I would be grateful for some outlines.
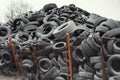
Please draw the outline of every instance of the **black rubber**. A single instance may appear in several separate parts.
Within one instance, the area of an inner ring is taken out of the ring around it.
[[[49,3],[49,4],[44,5],[43,10],[46,12],[53,9],[53,8],[57,8],[57,5],[53,3]]]
[[[66,80],[62,77],[56,77],[55,80]]]
[[[38,26],[32,25],[28,25],[30,26],[26,26],[24,29],[24,32],[28,32],[35,31],[37,30]]]
[[[92,13],[91,13],[87,21],[88,23],[95,24],[95,23],[98,19],[100,16],[96,14]]]
[[[97,52],[100,51],[100,45],[97,43],[96,43],[94,38],[88,37],[87,40],[87,42],[91,48]]]
[[[120,43],[120,40],[118,40],[114,42],[113,45],[112,50],[113,48],[114,54],[119,54],[120,52],[120,45],[119,47]]]
[[[111,31],[111,29],[119,28],[119,24],[115,21],[111,19],[106,20],[108,21],[102,23],[101,25],[108,27]]]
[[[93,79],[94,76],[93,73],[87,72],[79,72],[80,77],[83,77],[87,79]]]
[[[39,67],[42,72],[46,72],[50,70],[52,66],[52,64],[51,60],[50,60],[47,58],[43,58],[39,60]]]
[[[54,80],[60,73],[60,72],[56,67],[52,67],[44,76],[44,79],[42,80]]]
[[[109,28],[105,27],[100,25],[101,26],[97,26],[95,30],[97,32],[99,32],[103,34],[108,31],[109,31]]]
[[[61,53],[61,51],[65,51],[66,49],[66,42],[61,42],[63,41],[55,43],[52,47],[53,51],[53,52],[57,53]]]
[[[102,59],[101,56],[93,56],[95,57],[90,57],[90,63],[93,64],[100,63]]]
[[[80,45],[79,47],[78,45],[74,51],[73,50],[72,56],[73,60],[78,63],[80,64],[82,62],[86,59],[85,56],[85,55],[81,49]]]
[[[35,70],[34,66],[34,62],[32,60],[28,59],[24,59],[21,63],[21,69],[24,74],[33,73]]]
[[[63,58],[60,54],[57,59],[57,60],[61,66],[66,66],[67,65],[64,59],[64,56]]]
[[[0,26],[0,40],[4,40],[8,38],[11,33],[11,31],[9,27],[7,26]]]
[[[93,56],[97,56],[97,52],[89,46],[86,39],[82,41],[81,46],[85,52],[89,57]]]
[[[4,62],[8,64],[12,62],[12,56],[9,51],[5,50],[1,50],[0,53],[0,55]]]
[[[107,45],[107,49],[106,49],[109,55],[110,53],[110,55],[114,54],[114,49],[113,51],[114,47],[113,46],[115,41],[113,40],[109,40],[106,45]]]
[[[116,55],[113,55],[109,58],[107,62],[107,66],[109,70],[108,69],[109,73],[109,74],[114,75],[120,75],[120,67],[119,69],[120,65],[119,63],[120,59],[120,55],[118,54],[114,54]]]
[[[103,22],[107,20],[108,19],[104,17],[100,17],[95,21],[94,26],[95,28],[101,24]]]
[[[36,32],[36,36],[37,36],[44,39],[44,38],[48,38],[52,36],[54,30],[56,29],[57,25],[55,22],[51,21],[52,22],[48,22],[42,25],[38,28],[37,28]]]
[[[105,37],[109,38],[107,37],[112,38],[113,37],[118,38],[120,34],[120,28],[116,28],[111,30],[110,30],[105,33],[102,37],[105,38],[103,37],[107,38]]]
[[[92,67],[86,63],[84,63],[84,68],[86,72],[95,73],[95,71],[94,67]]]
[[[101,78],[96,75],[94,75],[94,80],[102,80],[102,78]]]
[[[57,58],[52,58],[51,60],[53,64],[56,68],[60,68],[62,65],[55,59]]]
[[[83,31],[76,39],[72,44],[73,46],[77,46],[80,45],[83,40],[89,36],[90,32],[86,31]]]

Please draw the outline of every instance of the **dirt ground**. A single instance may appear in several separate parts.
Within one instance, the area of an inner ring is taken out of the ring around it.
[[[14,77],[10,77],[3,75],[0,74],[0,80],[18,80],[18,79]]]
[[[0,71],[0,80],[21,80],[21,79],[14,76],[7,76],[3,75]]]
[[[22,79],[19,77],[12,76],[11,78],[11,76],[7,76],[3,75],[0,73],[0,80],[29,80],[27,79]]]

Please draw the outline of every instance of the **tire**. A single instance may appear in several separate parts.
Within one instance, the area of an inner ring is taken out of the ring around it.
[[[102,37],[104,38],[105,36],[105,38],[107,37],[111,38],[114,37],[118,38],[116,37],[120,35],[120,28],[116,28],[111,30],[110,30],[105,33]]]
[[[98,70],[102,69],[102,66],[101,61],[100,63],[96,63],[94,66],[95,69]]]
[[[97,56],[97,52],[90,47],[87,42],[86,39],[82,41],[81,46],[86,54],[90,57],[95,56]]]
[[[47,11],[54,9],[52,8],[57,8],[57,5],[53,3],[49,3],[49,4],[44,5],[43,9],[45,12],[49,12]]]
[[[23,64],[28,63],[29,64],[33,64],[33,61],[29,59],[25,59],[20,63]]]
[[[68,73],[64,73],[60,72],[59,76],[63,77],[65,80],[67,80],[69,76]]]
[[[44,76],[44,79],[42,80],[53,80],[57,77],[59,76],[60,72],[56,67],[52,67]]]
[[[28,59],[24,59],[21,63],[21,70],[24,71],[22,72],[26,74],[29,73],[33,73],[35,71],[34,66],[34,62],[32,60]]]
[[[74,32],[74,31],[76,27],[75,23],[73,21],[69,21],[65,23],[64,23],[56,28],[53,33],[53,36],[55,37],[55,41],[56,40],[63,38],[67,33],[71,33]]]
[[[95,71],[94,67],[91,66],[86,63],[84,63],[84,68],[86,72],[95,73]]]
[[[51,59],[50,61],[48,58],[43,58],[39,60],[39,67],[41,71],[45,73],[46,72],[47,72],[51,69],[52,65]],[[47,67],[44,66],[48,65],[47,66]]]
[[[100,78],[102,78],[102,74],[101,70],[97,71],[96,72],[96,76]]]
[[[68,67],[64,66],[62,66],[61,65],[60,70],[61,73],[65,73],[69,72],[69,71]]]
[[[100,45],[101,45],[101,37],[100,32],[97,32],[93,34],[94,39],[97,44]]]
[[[56,77],[55,80],[66,80],[64,78],[60,77]]]
[[[108,80],[116,80],[113,76],[108,78],[110,79]]]
[[[97,26],[95,30],[95,32],[99,32],[103,34],[107,32],[108,30],[109,32],[109,28],[102,26]]]
[[[111,19],[106,20],[108,21],[102,23],[101,25],[108,27],[111,31],[111,29],[119,28],[119,24],[115,21]]]
[[[84,54],[83,51],[82,51],[80,46],[79,46],[73,51],[72,56],[74,61],[80,64],[81,63],[86,59]]]
[[[92,13],[91,15],[90,13],[89,19],[88,17],[87,23],[94,24],[95,24],[95,23],[99,18],[100,16],[96,14]]]
[[[120,40],[116,41],[115,42],[113,45],[114,54],[120,54],[120,48],[119,43],[120,45]]]
[[[57,60],[61,66],[66,66],[67,64],[60,55],[59,55]]]
[[[93,56],[95,57],[90,57],[90,63],[92,64],[101,63],[102,58],[100,57],[102,56]]]
[[[26,64],[23,64],[21,68],[24,75],[25,74],[32,73],[33,69],[32,70],[33,66],[33,65],[25,63]]]
[[[3,59],[4,62],[8,64],[12,62],[12,57],[10,53],[11,52],[9,52],[5,50],[1,50],[0,54],[2,59]]]
[[[13,25],[16,26],[16,24],[18,21],[22,21],[26,24],[29,23],[29,20],[26,18],[22,16],[21,17],[17,17],[15,20],[14,18]]]
[[[76,39],[72,44],[73,46],[77,46],[81,44],[82,41],[90,35],[90,32],[86,31],[83,31]]]
[[[75,80],[87,80],[89,79],[82,77],[80,77]]]
[[[100,47],[102,47],[97,43],[95,42],[94,38],[88,37],[87,40],[88,45],[94,50],[97,52],[100,51]]]
[[[24,30],[23,31],[27,33],[30,33],[32,31],[36,31],[38,27],[39,26],[32,25],[28,25],[30,26],[25,26]]]
[[[32,40],[32,38],[28,33],[22,32],[20,32],[15,35],[15,39],[21,42],[25,42],[24,43],[28,42]]]
[[[0,61],[0,69],[2,69],[3,68],[5,64],[3,60],[1,58]]]
[[[84,66],[83,65],[79,65],[79,70],[77,71],[81,72],[85,72]]]
[[[11,33],[11,31],[9,27],[7,26],[0,26],[0,39],[1,41],[7,39]]]
[[[120,66],[119,62],[120,60],[120,55],[118,54],[114,54],[116,55],[113,55],[109,58],[107,62],[107,66],[109,70],[109,74],[114,75],[120,75],[119,66]]]
[[[52,51],[52,47],[51,43],[48,42],[48,43],[44,41],[41,41],[37,42],[35,45],[34,43],[36,54],[37,55],[45,53],[44,54],[44,55],[47,54],[51,53]]]
[[[36,36],[42,38],[43,39],[51,37],[53,33],[57,26],[57,24],[55,22],[51,21],[52,22],[48,22],[42,25],[38,28],[37,28],[36,32]]]
[[[106,49],[108,53],[108,54],[113,55],[114,53],[114,47],[113,47],[115,43],[114,42],[116,41],[112,40],[109,40],[107,43],[107,49]]]
[[[54,66],[59,69],[61,66],[61,64],[55,59],[57,58],[52,58],[52,60],[51,60]]]
[[[78,25],[80,26],[76,26],[76,28],[74,32],[73,31],[73,36],[76,37],[80,36],[84,31],[88,31],[89,33],[89,28],[88,28],[84,25]]]
[[[102,80],[102,78],[100,78],[96,75],[94,75],[94,80]]]
[[[120,80],[120,75],[116,76],[115,75],[115,80]]]
[[[67,13],[62,13],[61,12],[60,17],[64,17],[68,18],[69,16],[69,14]]]
[[[110,57],[111,56],[107,51],[105,48],[105,45],[103,45],[104,55],[106,59]],[[102,48],[101,48],[99,53],[98,51],[98,56],[101,56],[102,52]]]
[[[45,16],[43,20],[43,23],[45,23],[53,21],[54,22],[58,25],[60,25],[60,22],[58,18],[59,18],[59,16],[55,14],[54,15],[54,10],[52,10],[50,14]]]
[[[53,48],[53,52],[57,53],[61,53],[61,51],[65,51],[66,49],[66,43],[61,41],[62,42],[58,42],[54,44],[52,48]]]
[[[101,24],[101,23],[106,21],[108,19],[104,17],[100,17],[95,21],[94,26],[95,28]]]
[[[66,22],[67,20],[67,18],[65,17],[59,17],[58,20],[59,18],[60,25]]]
[[[14,63],[12,63],[8,65],[9,70],[9,74],[14,75],[16,75],[17,74],[16,69],[16,67]]]
[[[40,23],[37,21],[32,21],[28,23],[24,26],[28,26],[32,25],[36,26],[40,26]]]
[[[94,76],[93,73],[87,72],[79,72],[79,76],[82,77],[86,78],[87,79],[93,79]]]
[[[50,21],[53,21],[57,23],[57,25],[61,25],[61,23],[58,18],[58,16],[54,17],[52,17],[48,20]]]

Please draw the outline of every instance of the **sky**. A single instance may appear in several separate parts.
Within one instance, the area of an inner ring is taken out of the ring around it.
[[[23,0],[23,1],[28,3],[29,4],[33,6],[33,10],[36,11],[40,10],[45,4],[51,3],[55,3],[59,6],[57,7],[60,7],[64,5],[74,4],[79,7],[91,13],[95,13],[100,15],[111,19],[118,20],[120,21],[120,0]],[[4,22],[2,23],[6,22],[4,18],[6,11],[7,13],[7,8],[10,3],[11,0],[0,0],[0,22]],[[16,1],[18,0],[14,0]]]

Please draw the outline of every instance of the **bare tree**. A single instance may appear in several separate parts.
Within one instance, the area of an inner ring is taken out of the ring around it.
[[[27,3],[23,2],[23,0],[19,0],[15,1],[15,0],[14,1],[12,0],[11,1],[10,5],[8,5],[7,10],[8,10],[5,15],[5,18],[6,20],[13,19],[15,16],[20,15],[23,13],[25,13],[31,11],[33,9],[31,5]]]

